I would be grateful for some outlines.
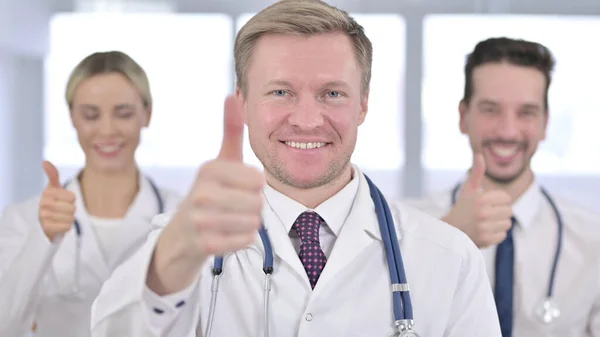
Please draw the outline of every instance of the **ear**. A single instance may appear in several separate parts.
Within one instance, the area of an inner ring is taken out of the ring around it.
[[[248,118],[247,113],[247,107],[246,96],[241,88],[238,83],[238,85],[236,85],[235,94],[235,96],[243,102],[244,111],[243,116],[243,121],[246,126],[247,126],[247,122]]]
[[[74,129],[75,127],[74,118],[72,109],[73,108],[69,107],[69,112],[71,123],[73,127]]]
[[[541,140],[545,140],[546,138],[547,128],[549,120],[549,111],[547,108],[544,112],[544,119],[543,124],[544,122],[542,135],[541,137]]]
[[[366,117],[368,110],[369,91],[367,91],[361,100],[361,110],[358,117],[358,124],[360,127],[364,121]]]
[[[461,133],[463,134],[467,134],[468,132],[468,103],[463,100],[461,100],[458,107],[459,113],[459,128]]]
[[[146,115],[145,117],[146,117],[144,124],[144,127],[149,127],[152,115],[152,110],[153,110],[151,105],[144,109],[144,111]]]

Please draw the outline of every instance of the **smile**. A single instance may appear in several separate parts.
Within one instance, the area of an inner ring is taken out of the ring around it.
[[[313,149],[320,148],[328,144],[324,142],[303,142],[287,141],[285,142],[284,142],[287,146],[298,149]]]

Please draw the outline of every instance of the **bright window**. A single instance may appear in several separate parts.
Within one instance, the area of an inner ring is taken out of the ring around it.
[[[120,50],[130,55],[145,69],[149,77],[154,101],[153,114],[149,129],[144,130],[141,144],[137,153],[138,163],[142,166],[196,167],[217,154],[221,143],[223,107],[224,98],[231,90],[232,21],[228,16],[217,14],[192,15],[161,13],[134,14],[116,13],[74,13],[56,15],[50,23],[50,52],[46,60],[45,107],[45,157],[60,166],[78,166],[83,164],[84,158],[69,118],[69,111],[64,99],[64,92],[68,77],[73,68],[86,56],[97,51]]]
[[[371,89],[369,100],[369,111],[364,124],[359,127],[358,140],[352,161],[365,170],[396,170],[402,167],[404,163],[403,127],[404,107],[403,102],[405,71],[405,23],[403,18],[397,15],[377,14],[352,14],[355,18],[364,28],[373,45],[374,53],[373,59]],[[246,14],[239,17],[237,21],[238,30],[251,18],[252,14]],[[249,144],[246,149],[250,150]]]
[[[600,19],[589,17],[557,16],[469,15],[433,15],[427,17],[424,23],[424,70],[422,103],[424,123],[424,143],[423,162],[426,169],[441,170],[463,169],[470,166],[472,156],[466,137],[460,134],[458,127],[458,105],[464,89],[464,64],[466,56],[480,40],[496,36],[504,36],[532,40],[546,45],[553,53],[557,61],[549,96],[550,115],[547,138],[541,145],[532,162],[533,169],[539,173],[558,174],[600,174],[600,139],[597,135],[597,126],[600,122],[600,97],[596,80],[600,77],[600,46],[596,43],[581,43],[581,41],[595,41],[600,30]]]

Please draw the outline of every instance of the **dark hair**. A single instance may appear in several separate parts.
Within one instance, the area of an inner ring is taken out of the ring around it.
[[[472,75],[475,68],[484,64],[505,62],[514,65],[534,68],[542,72],[546,79],[546,87],[544,101],[546,110],[548,107],[548,92],[551,81],[551,74],[554,70],[555,60],[549,49],[540,43],[518,39],[514,39],[502,37],[492,38],[479,42],[471,53],[467,57],[465,68],[465,86],[463,102],[469,103],[474,91]]]

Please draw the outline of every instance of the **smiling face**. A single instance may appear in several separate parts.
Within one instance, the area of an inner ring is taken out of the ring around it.
[[[92,76],[82,81],[75,90],[71,110],[71,118],[77,133],[80,144],[86,156],[86,166],[102,172],[120,172],[135,166],[135,152],[140,141],[141,129],[149,125],[151,110],[144,106],[141,95],[126,77],[118,73],[107,73]]]
[[[267,175],[289,186],[305,189],[317,187],[330,183],[342,174],[351,170],[349,162],[355,147],[358,128],[363,122],[367,111],[368,94],[361,92],[361,68],[357,61],[351,40],[344,33],[324,33],[307,36],[289,34],[281,35],[264,35],[256,43],[246,77],[247,86],[244,101],[250,143],[253,150],[264,166]]]
[[[530,162],[540,142],[545,138],[548,115],[545,104],[546,79],[542,72],[532,67],[518,66],[504,62],[500,63],[489,63],[476,67],[473,71],[473,94],[469,103],[460,102],[460,128],[462,133],[468,135],[473,152],[483,154],[486,165],[486,176],[495,183],[508,184],[514,181],[525,173],[531,173]]]

